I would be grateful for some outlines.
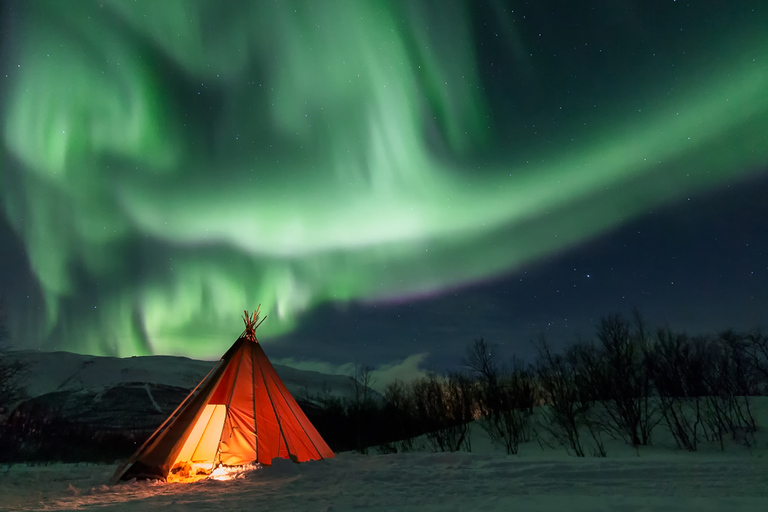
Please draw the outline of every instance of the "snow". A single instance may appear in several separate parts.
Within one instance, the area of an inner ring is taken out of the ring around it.
[[[91,356],[64,352],[19,351],[14,353],[16,358],[27,364],[24,382],[25,390],[28,396],[35,397],[56,391],[99,390],[122,384],[139,382],[193,389],[213,367],[216,361],[202,361],[176,356],[143,356],[124,358]],[[351,377],[300,370],[280,365],[273,365],[293,396],[302,397],[308,393],[313,396],[326,394],[334,396],[349,397],[354,393]]]
[[[164,411],[159,405],[152,394],[150,388],[149,383],[145,383],[144,385],[144,389],[145,389],[150,400],[153,406],[159,413],[163,413]]]
[[[570,458],[564,449],[542,448],[535,440],[521,445],[519,455],[509,456],[493,444],[477,423],[472,428],[472,453],[433,453],[415,452],[387,455],[342,453],[333,459],[299,464],[277,459],[272,466],[238,471],[193,483],[128,482],[113,486],[106,485],[117,464],[105,465],[65,464],[0,466],[0,511],[98,510],[103,511],[276,511],[447,511],[605,511],[632,512],[665,510],[688,511],[768,511],[768,436],[759,430],[755,445],[749,448],[732,440],[722,452],[715,443],[703,443],[696,454],[676,450],[669,434],[660,425],[654,432],[654,446],[636,449],[612,439],[606,446],[608,458]],[[116,382],[158,382],[173,385],[195,385],[211,364],[177,357],[171,362],[163,357],[122,359],[98,358],[62,353],[50,360],[36,355],[39,366],[29,388],[39,394],[55,390],[112,385]],[[755,397],[752,402],[759,427],[768,428],[768,397]],[[307,388],[319,390],[326,376],[293,370],[286,373],[304,381]]]
[[[542,448],[535,440],[521,445],[519,455],[509,456],[495,446],[477,424],[472,425],[472,452],[438,453],[413,452],[387,455],[340,453],[333,459],[297,464],[277,458],[272,466],[224,473],[219,480],[209,479],[191,483],[128,482],[113,486],[105,485],[117,465],[65,465],[0,467],[0,511],[102,510],[119,512],[133,510],[170,512],[214,510],[241,511],[344,511],[349,510],[388,511],[565,511],[569,512],[590,511],[761,511],[768,510],[768,438],[760,431],[756,446],[749,448],[733,441],[721,452],[715,444],[703,444],[696,454],[673,449],[669,435],[661,428],[654,435],[655,445],[636,449],[616,439],[606,443],[608,458],[570,457],[564,449]],[[768,397],[756,397],[753,401],[761,422],[768,414]]]
[[[370,456],[342,453],[334,459],[300,464],[278,459],[273,465],[241,473],[231,480],[205,480],[189,484],[131,482],[114,486],[104,485],[115,466],[79,466],[58,464],[44,467],[15,466],[7,470],[0,483],[0,510],[37,511],[49,510],[162,511],[166,512],[206,510],[317,511],[369,510],[458,511],[474,510],[493,511],[638,511],[649,510],[711,511],[765,510],[768,505],[768,465],[763,457],[736,458],[699,456],[690,454],[662,457],[609,459],[556,457],[545,460],[492,454],[458,453],[415,453]]]

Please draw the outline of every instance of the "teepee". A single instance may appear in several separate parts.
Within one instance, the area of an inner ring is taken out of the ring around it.
[[[254,331],[259,326],[257,309],[251,317],[245,312],[245,330],[211,371],[139,449],[136,453],[119,467],[111,479],[113,483],[134,478],[144,479],[179,480],[194,479],[209,474],[219,466],[237,466],[252,463],[270,465],[273,458],[286,458],[298,462],[334,457],[334,454],[310,422],[277,374],[257,340]]]

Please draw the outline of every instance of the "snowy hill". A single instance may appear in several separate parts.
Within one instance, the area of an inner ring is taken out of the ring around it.
[[[70,391],[84,391],[99,392],[122,384],[143,383],[187,389],[193,388],[212,369],[216,362],[195,360],[184,357],[159,355],[124,358],[94,356],[63,352],[17,351],[12,355],[27,365],[24,382],[24,388],[28,396],[33,398],[55,392]],[[348,397],[353,393],[353,382],[350,377],[300,370],[280,365],[273,366],[290,391],[297,397],[324,395]]]
[[[90,356],[64,352],[19,351],[13,353],[13,357],[25,364],[23,390],[26,397],[18,407],[28,414],[39,415],[38,411],[53,411],[61,418],[101,431],[152,431],[172,412],[215,365],[216,361],[202,361],[172,356],[150,356],[123,358]],[[299,402],[308,405],[314,403],[316,397],[350,398],[354,389],[353,380],[348,376],[330,375],[275,365],[275,369],[290,391]]]

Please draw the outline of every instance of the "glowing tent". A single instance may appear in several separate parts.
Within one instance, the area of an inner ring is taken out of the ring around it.
[[[235,466],[257,462],[268,466],[274,458],[287,458],[297,462],[334,457],[333,453],[310,422],[277,374],[254,335],[258,318],[258,309],[251,317],[245,312],[246,329],[210,372],[169,417],[149,438],[136,453],[119,467],[111,479],[113,483],[131,478],[173,480],[193,479],[210,473],[219,466]]]

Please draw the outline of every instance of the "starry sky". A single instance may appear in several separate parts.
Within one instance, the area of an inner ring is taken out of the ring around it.
[[[120,356],[157,353],[216,359],[242,330],[239,315],[259,304],[268,318],[258,333],[272,360],[329,372],[348,372],[356,364],[378,367],[382,380],[456,364],[471,341],[480,336],[525,359],[532,354],[530,340],[543,333],[557,346],[590,334],[601,315],[638,308],[651,324],[700,333],[767,326],[768,294],[768,6],[762,1],[694,1],[327,0],[229,1],[18,0],[3,3],[0,24],[0,285],[14,345],[20,347]]]

